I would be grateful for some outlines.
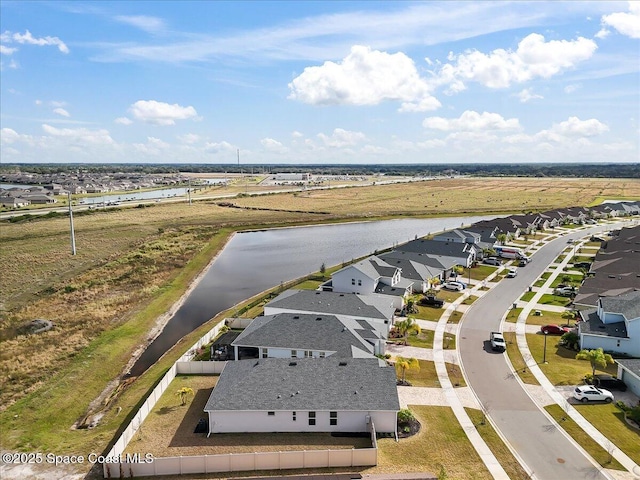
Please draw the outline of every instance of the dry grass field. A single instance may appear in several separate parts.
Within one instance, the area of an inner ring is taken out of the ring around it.
[[[91,438],[94,447],[107,444],[121,420],[110,414],[110,430],[76,433],[69,429],[109,382],[121,374],[135,349],[146,340],[157,319],[168,310],[215,255],[232,232],[240,229],[394,216],[460,215],[465,213],[538,211],[557,207],[592,204],[597,198],[640,198],[640,180],[583,179],[476,179],[468,178],[368,187],[355,187],[237,198],[232,203],[243,206],[272,209],[277,211],[235,209],[218,206],[214,200],[199,200],[191,205],[176,203],[98,211],[75,217],[78,255],[70,256],[67,217],[40,218],[18,223],[2,222],[0,230],[0,258],[3,268],[0,304],[0,331],[3,341],[0,357],[0,420],[12,429],[2,440],[4,448],[37,450],[44,448],[73,453]],[[42,335],[23,335],[20,328],[37,317],[53,321],[56,327]],[[148,378],[128,389],[143,396],[154,380]],[[140,398],[129,396],[125,410],[134,407]],[[281,210],[292,210],[329,213],[295,213]],[[52,408],[58,408],[60,415],[51,416]],[[28,416],[29,424],[21,424]]]

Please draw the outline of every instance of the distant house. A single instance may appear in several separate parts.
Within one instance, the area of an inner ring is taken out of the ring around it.
[[[578,324],[578,332],[580,336],[580,344],[582,349],[591,349],[602,348],[606,351],[640,358],[640,291],[634,291],[615,297],[603,297],[599,299],[597,309],[579,312],[583,321]]]
[[[375,294],[367,295],[308,290],[298,290],[292,289],[284,292],[264,306],[264,312],[266,316],[281,313],[308,313],[338,315],[356,320],[363,319],[373,324],[379,329],[389,331],[393,324],[395,308],[392,301],[387,297]]]
[[[446,272],[452,267],[448,262],[446,268],[437,257],[435,258],[425,254],[411,252],[393,251],[381,254],[378,256],[389,264],[400,268],[402,278],[412,281],[413,283],[412,289],[423,293],[432,287],[431,283],[434,278],[442,279],[446,278]]]
[[[204,408],[208,415],[209,434],[239,432],[368,432],[372,421],[377,432],[396,434],[399,405],[395,368],[376,358],[347,359],[330,357],[323,359],[270,359],[244,360],[227,363]]]
[[[3,207],[12,208],[18,208],[26,206],[31,203],[27,200],[22,198],[18,198],[10,196],[0,196],[0,203]]]
[[[252,354],[256,358],[324,358],[328,357],[345,358],[371,358],[375,354],[385,354],[386,328],[382,329],[365,320],[356,320],[342,316],[313,314],[284,313],[275,315],[256,317],[232,343],[236,360]]]
[[[32,204],[52,204],[57,203],[57,199],[52,196],[41,194],[24,194],[21,198],[28,201]]]
[[[399,246],[396,250],[400,252],[407,252],[421,254],[436,260],[445,268],[446,272],[445,278],[454,266],[459,265],[466,267],[470,267],[481,254],[482,248],[476,244],[418,239]]]

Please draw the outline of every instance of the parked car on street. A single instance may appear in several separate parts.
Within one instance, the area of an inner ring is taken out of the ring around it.
[[[508,278],[515,278],[517,275],[517,268],[513,267],[510,267],[506,276]]]
[[[605,388],[609,390],[618,390],[623,392],[627,390],[627,385],[621,380],[611,375],[605,374],[597,374],[593,376],[594,377],[586,382],[599,388]]]
[[[614,399],[613,395],[609,390],[601,389],[591,385],[585,385],[583,386],[579,386],[575,388],[573,395],[574,398],[584,403],[591,401],[603,401],[607,403],[611,403]]]
[[[447,290],[458,291],[463,291],[464,289],[464,285],[458,282],[451,281],[443,284],[442,287],[443,288]]]
[[[548,325],[546,325],[541,327],[541,331],[543,334],[560,335],[571,331],[572,329],[568,327],[560,326],[552,324]]]

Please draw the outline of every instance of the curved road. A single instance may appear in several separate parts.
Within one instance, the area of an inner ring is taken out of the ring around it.
[[[568,239],[576,239],[612,228],[600,226],[572,232],[550,242],[535,252],[530,263],[525,267],[519,268],[517,277],[501,281],[498,288],[493,288],[475,302],[465,315],[459,334],[459,351],[467,382],[477,396],[496,426],[537,479],[544,480],[602,479],[606,478],[594,464],[544,415],[515,378],[505,358],[506,354],[492,352],[488,342],[489,332],[500,330],[501,319],[507,311],[567,245]]]

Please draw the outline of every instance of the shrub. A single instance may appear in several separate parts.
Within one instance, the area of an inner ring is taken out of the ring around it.
[[[397,415],[398,421],[401,423],[406,423],[410,421],[415,419],[415,418],[413,414],[410,410],[405,408],[400,410]]]

